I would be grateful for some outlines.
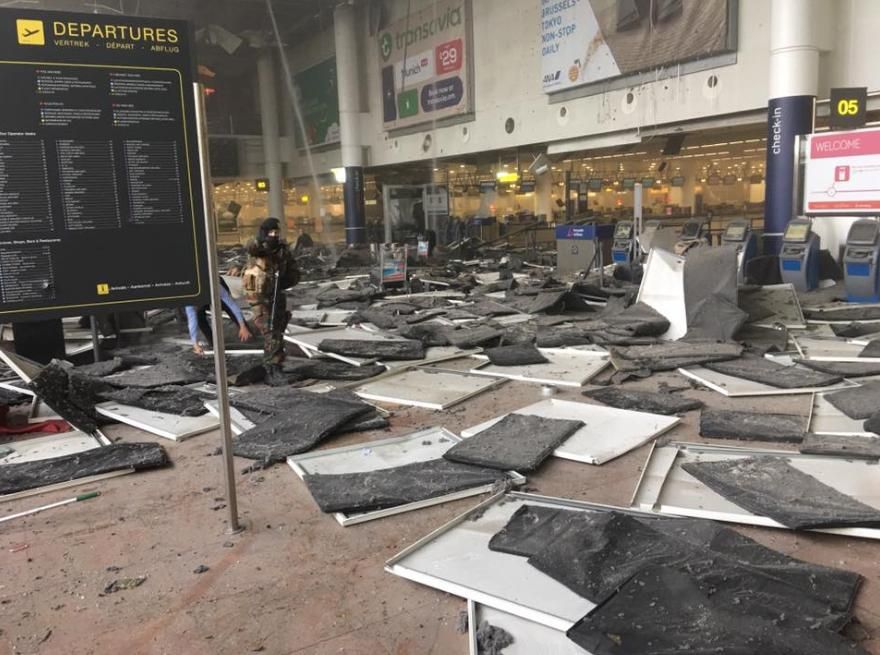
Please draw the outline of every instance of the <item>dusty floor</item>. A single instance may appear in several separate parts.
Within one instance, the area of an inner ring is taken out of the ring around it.
[[[220,441],[217,432],[180,443],[163,441],[175,464],[172,469],[117,478],[76,490],[100,489],[101,497],[0,526],[0,653],[100,653],[198,655],[234,653],[388,655],[466,655],[468,641],[456,628],[464,601],[395,577],[382,571],[385,560],[479,501],[470,499],[348,528],[321,514],[298,478],[285,465],[247,476],[237,475],[241,516],[249,529],[235,537],[226,534],[221,458],[211,455]],[[880,655],[880,542],[744,527],[743,532],[765,544],[805,560],[859,571],[866,579],[856,607],[857,624],[852,629],[869,652]],[[645,446],[600,468],[553,458],[529,479],[527,488],[544,494],[627,506],[649,448]],[[421,410],[397,410],[390,430],[330,440],[328,447],[402,434],[416,428],[439,424],[457,430],[540,399],[540,387],[511,383],[442,414]],[[808,413],[808,397],[728,400],[713,392],[689,390],[685,393],[715,407]],[[69,491],[0,504],[0,516],[72,496]],[[698,441],[697,411],[663,439]],[[146,575],[146,581],[137,588],[104,595],[104,587],[113,580]],[[667,373],[630,386],[649,389],[663,381],[686,388],[685,379]],[[143,432],[112,425],[107,434],[125,440],[144,440]],[[574,390],[560,393],[560,398],[580,398]],[[236,460],[237,472],[246,467],[246,460]],[[193,572],[202,564],[208,572]]]

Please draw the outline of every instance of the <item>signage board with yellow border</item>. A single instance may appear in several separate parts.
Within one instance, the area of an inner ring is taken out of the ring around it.
[[[191,27],[184,21],[0,8],[0,89],[16,102],[0,102],[0,322],[34,320],[91,313],[207,303],[209,290],[196,113]]]

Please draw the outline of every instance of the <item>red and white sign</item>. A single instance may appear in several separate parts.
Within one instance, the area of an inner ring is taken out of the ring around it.
[[[435,50],[436,62],[435,61],[436,74],[440,76],[450,72],[456,71],[462,69],[463,57],[463,43],[462,39],[456,39],[437,46]]]
[[[880,214],[880,129],[833,133],[807,136],[808,141],[804,195],[805,214]]]

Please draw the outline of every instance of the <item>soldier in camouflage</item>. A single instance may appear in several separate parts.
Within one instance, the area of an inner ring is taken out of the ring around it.
[[[275,218],[267,218],[261,224],[256,236],[247,246],[249,261],[243,276],[243,291],[253,311],[254,323],[264,339],[264,362],[267,367],[279,367],[285,359],[284,332],[291,316],[286,307],[285,290],[297,284],[299,275],[295,260],[286,242],[281,238],[280,221]]]

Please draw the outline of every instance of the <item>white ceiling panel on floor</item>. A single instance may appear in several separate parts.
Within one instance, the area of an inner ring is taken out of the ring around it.
[[[310,453],[288,457],[288,464],[301,479],[306,475],[362,473],[397,467],[442,458],[444,453],[462,439],[444,428],[433,427],[403,436],[339,448],[321,450]],[[353,525],[489,492],[495,485],[482,485],[469,489],[385,509],[347,514],[339,512],[333,515],[342,526]],[[517,485],[525,484],[526,479],[517,473],[510,472],[511,483]]]
[[[489,376],[537,384],[571,387],[581,387],[607,367],[610,363],[609,353],[601,348],[589,346],[588,347],[556,348],[539,349],[546,359],[548,363],[516,366],[498,366],[488,362],[470,370],[472,374]],[[486,360],[486,356],[476,355],[477,358]]]
[[[874,433],[865,430],[863,426],[865,421],[852,419],[828,402],[823,393],[818,393],[813,396],[813,402],[808,432],[820,435],[843,436],[876,437]]]
[[[111,402],[96,404],[96,411],[101,415],[152,434],[175,441],[180,441],[219,428],[219,420],[209,413],[196,417],[179,416]]]
[[[661,337],[670,340],[677,340],[687,333],[687,319],[684,295],[683,276],[685,259],[664,250],[653,248],[649,253],[645,264],[642,282],[638,292],[637,301],[646,303],[670,321],[670,328]]]
[[[554,451],[554,456],[584,463],[599,465],[618,457],[644,444],[676,426],[681,419],[674,416],[667,416],[558,399],[547,399],[522,408],[512,413],[558,419],[580,420],[585,424]],[[462,431],[462,437],[471,437],[490,427],[504,418],[506,414]]]
[[[42,460],[85,452],[103,446],[97,437],[75,430],[66,432],[33,437],[17,440],[0,445],[0,465],[29,462]],[[5,452],[7,448],[12,452]]]
[[[667,445],[654,447],[649,455],[633,497],[632,507],[640,510],[669,515],[684,516],[767,527],[788,528],[768,517],[754,514],[726,499],[683,470],[682,464],[694,462],[713,462],[759,456],[777,456],[787,459],[790,465],[838,491],[874,508],[880,509],[880,469],[874,461],[853,459],[831,456],[808,455],[787,451],[673,442]],[[811,531],[874,539],[880,539],[880,529],[866,528],[830,528]]]
[[[507,381],[465,373],[435,368],[412,368],[364,384],[353,390],[357,395],[368,400],[440,410],[453,406],[490,389],[496,388]]]
[[[739,306],[756,318],[749,323],[761,327],[774,327],[781,325],[790,329],[805,329],[807,325],[794,286],[790,283],[774,285],[767,285],[751,291],[742,291],[739,295]]]
[[[357,366],[367,363],[373,363],[375,359],[353,357],[324,352],[319,349],[320,343],[326,339],[333,339],[367,341],[405,341],[403,337],[386,333],[381,331],[369,330],[353,327],[333,327],[304,331],[295,331],[288,329],[283,339],[299,346],[309,354],[319,354]]]
[[[864,349],[866,344],[850,342],[842,339],[831,339],[809,338],[796,335],[790,335],[790,339],[795,343],[803,358],[807,360],[852,363],[880,363],[880,357],[858,357]]]
[[[514,493],[493,497],[420,540],[387,562],[386,570],[393,574],[463,598],[476,601],[558,630],[567,630],[596,606],[528,564],[527,558],[490,550],[488,544],[492,537],[506,525],[517,509],[526,504],[588,511],[585,504]]]
[[[843,325],[852,323],[867,324],[880,324],[880,318],[860,319],[854,319],[846,316],[854,307],[863,308],[880,308],[880,303],[866,304],[868,303],[859,304],[835,302],[803,308],[809,313],[822,312],[821,317],[810,318],[806,321],[811,324],[827,324],[832,325],[836,324]]]
[[[564,631],[554,629],[474,601],[468,601],[469,655],[480,655],[484,652],[479,649],[477,633],[484,621],[494,628],[499,628],[514,636],[514,642],[503,649],[504,655],[535,655],[539,653],[543,655],[591,655],[569,639]]]
[[[855,382],[845,381],[823,387],[813,387],[789,389],[776,387],[716,372],[703,367],[692,367],[686,369],[682,368],[678,369],[679,373],[723,395],[730,397],[739,397],[806,394],[829,391],[858,386]]]
[[[229,407],[230,421],[230,427],[234,435],[239,435],[248,430],[256,426],[251,420],[247,418],[244,414],[234,407]],[[219,411],[217,401],[207,401],[203,404],[210,414],[219,420]]]
[[[36,378],[43,369],[42,365],[4,349],[0,348],[0,359],[14,372],[24,381],[30,383]]]

